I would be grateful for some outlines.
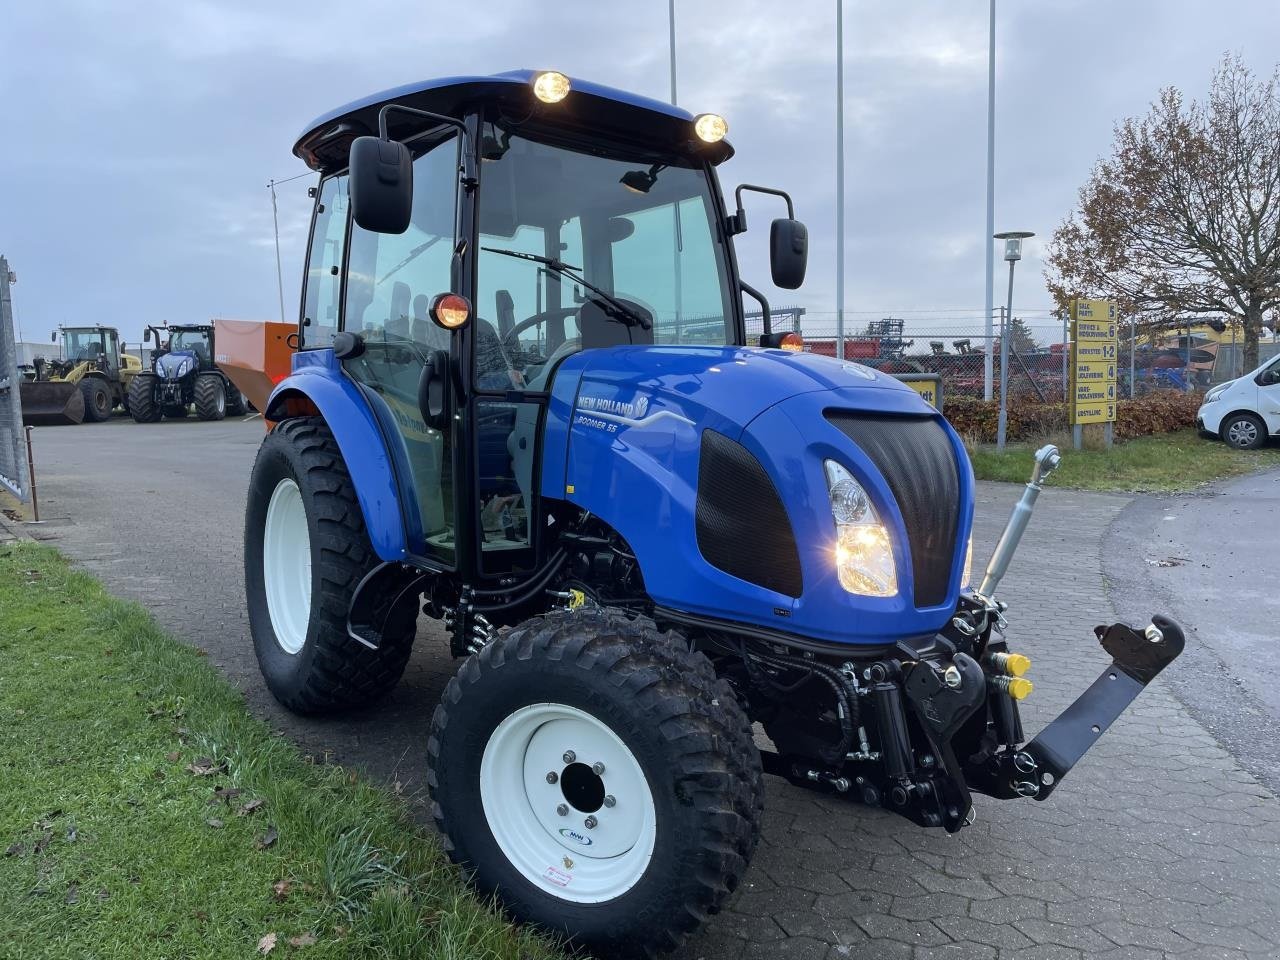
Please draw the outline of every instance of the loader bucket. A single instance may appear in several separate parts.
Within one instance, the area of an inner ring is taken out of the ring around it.
[[[50,381],[23,381],[20,385],[20,398],[24,424],[33,426],[72,425],[83,422],[85,415],[85,402],[79,384],[54,380]]]
[[[271,392],[278,383],[290,374],[293,350],[286,339],[297,331],[297,325],[271,321],[267,322],[214,318],[215,363],[258,411],[264,411]]]

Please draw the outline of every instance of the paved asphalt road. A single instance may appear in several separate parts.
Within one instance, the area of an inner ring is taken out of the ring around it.
[[[1113,604],[1139,624],[1164,600],[1190,623],[1204,648],[1186,655],[1142,696],[1048,802],[977,800],[978,822],[953,837],[769,778],[764,839],[743,887],[720,918],[678,954],[678,960],[769,957],[1045,960],[1184,958],[1188,960],[1273,960],[1280,955],[1280,800],[1249,771],[1260,767],[1248,742],[1267,735],[1276,684],[1250,666],[1266,662],[1276,611],[1267,544],[1243,548],[1225,534],[1233,510],[1264,506],[1270,526],[1236,516],[1240,533],[1275,538],[1277,487],[1274,476],[1227,487],[1227,497],[1172,498],[1166,502],[1049,490],[1000,594],[1009,603],[1013,646],[1032,655],[1037,687],[1024,715],[1034,732],[1090,683],[1107,661],[1090,634],[1093,625],[1114,620]],[[119,594],[144,602],[174,634],[202,649],[244,691],[251,707],[309,751],[381,776],[421,803],[425,730],[440,688],[454,668],[439,631],[424,622],[406,678],[385,702],[355,717],[322,721],[296,719],[273,704],[258,678],[243,608],[239,542],[248,472],[261,435],[261,422],[135,424],[117,420],[104,425],[40,429],[34,438],[46,525],[38,530]],[[1020,487],[983,484],[979,491],[976,556],[986,558]],[[1179,700],[1200,683],[1208,663],[1215,683],[1239,674],[1210,713],[1197,699]],[[1152,568],[1145,558],[1189,557],[1182,567]],[[1255,726],[1226,735],[1243,718]]]

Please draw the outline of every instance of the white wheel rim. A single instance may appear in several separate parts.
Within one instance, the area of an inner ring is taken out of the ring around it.
[[[273,630],[278,644],[287,654],[296,655],[305,643],[309,621],[311,598],[311,559],[306,512],[298,484],[287,477],[279,482],[271,496],[265,521],[263,559],[266,600]]]
[[[656,838],[656,812],[652,794],[640,764],[627,746],[607,725],[576,707],[541,702],[521,708],[497,726],[486,745],[481,760],[480,787],[483,810],[494,838],[509,862],[535,887],[557,898],[578,903],[599,903],[623,895],[641,879],[653,855]],[[589,770],[595,763],[603,765],[598,775]],[[594,817],[595,826],[587,827],[587,817]]]
[[[217,394],[216,404],[215,404],[217,412],[220,414],[224,413],[226,405],[226,399],[224,391],[219,390]]]

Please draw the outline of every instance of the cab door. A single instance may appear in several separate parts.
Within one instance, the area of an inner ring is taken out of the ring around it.
[[[1257,376],[1258,388],[1258,411],[1266,423],[1268,433],[1273,436],[1280,435],[1280,356]]]
[[[382,426],[400,486],[408,544],[414,552],[452,566],[455,556],[455,519],[452,474],[453,438],[451,425],[440,429],[426,423],[419,405],[418,390],[423,368],[434,351],[455,352],[459,340],[429,319],[428,304],[436,294],[451,291],[457,222],[458,140],[453,134],[410,144],[414,154],[413,205],[410,226],[402,235],[382,234],[364,230],[352,221],[347,248],[341,329],[360,336],[364,351],[343,360],[345,372],[361,385]]]

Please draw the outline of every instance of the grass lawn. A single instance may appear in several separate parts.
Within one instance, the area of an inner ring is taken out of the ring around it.
[[[139,605],[118,601],[48,548],[22,543],[0,546],[0,958],[242,958],[259,956],[313,958],[393,957],[522,960],[556,956],[546,944],[513,928],[470,896],[426,829],[413,825],[399,799],[340,768],[308,765],[290,744],[247,713],[240,696],[194,651],[163,634]]]
[[[1280,467],[1280,448],[1273,444],[1255,451],[1235,451],[1221,442],[1200,438],[1195,430],[1189,429],[1115,444],[1112,450],[1072,450],[1069,438],[1059,446],[1063,456],[1062,463],[1046,485],[1102,491],[1169,492],[1185,491],[1209,482],[1233,477],[1268,468]],[[1026,483],[1029,478],[1036,445],[1007,445],[1005,453],[998,453],[992,445],[971,446],[969,453],[977,479]]]

